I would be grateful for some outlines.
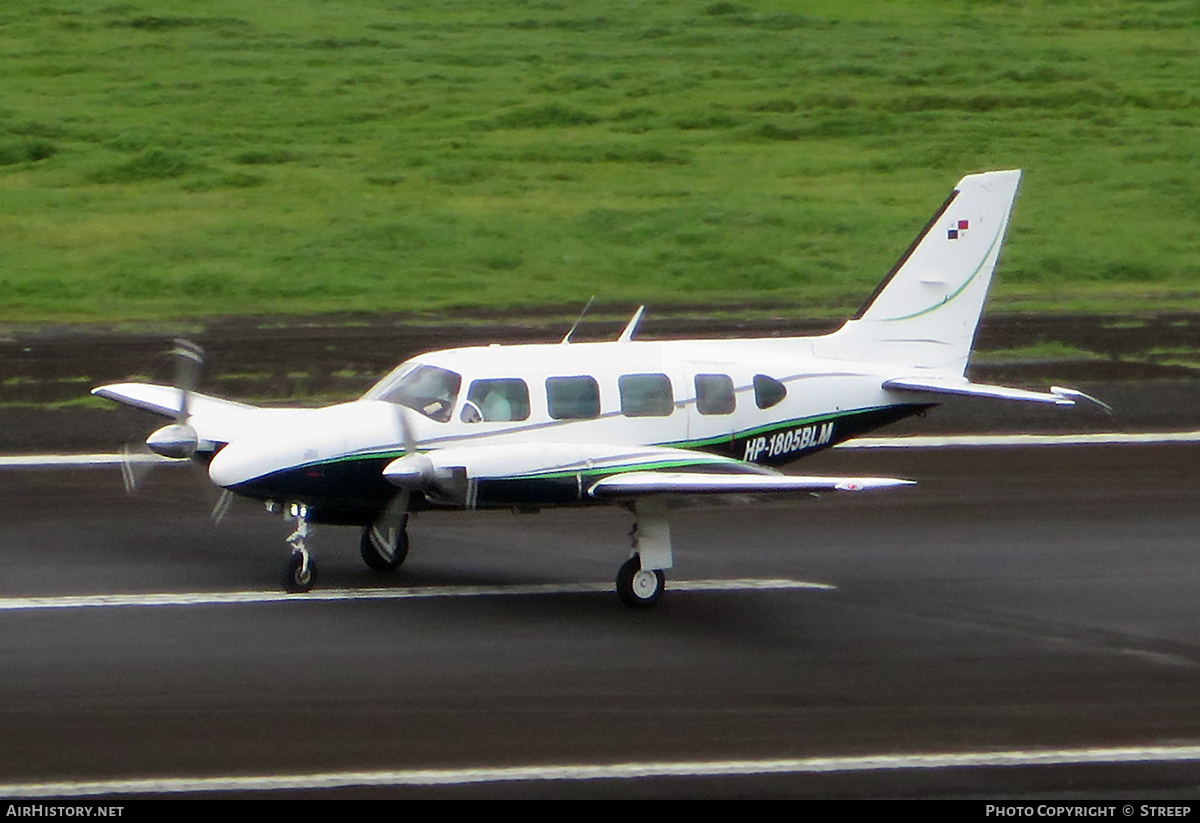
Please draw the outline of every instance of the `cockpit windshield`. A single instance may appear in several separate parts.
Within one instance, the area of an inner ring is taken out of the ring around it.
[[[394,371],[374,386],[363,396],[363,400],[379,400],[400,404],[416,411],[438,422],[445,422],[450,419],[462,380],[459,374],[442,368],[420,364],[405,364]]]

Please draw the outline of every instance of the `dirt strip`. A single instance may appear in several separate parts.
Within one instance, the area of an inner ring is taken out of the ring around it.
[[[157,419],[133,410],[104,407],[88,398],[95,385],[132,379],[171,383],[173,367],[165,353],[174,337],[183,335],[205,346],[208,358],[200,388],[207,393],[259,403],[320,404],[355,398],[399,362],[421,351],[487,343],[558,342],[572,325],[565,312],[530,317],[466,314],[433,318],[389,315],[325,315],[310,317],[219,318],[183,325],[130,330],[95,326],[53,326],[34,329],[0,328],[0,453],[108,450],[145,438]],[[889,428],[889,434],[922,433],[1200,430],[1200,315],[1166,313],[1134,316],[1080,315],[1061,316],[1000,314],[984,318],[970,375],[977,380],[1034,388],[1055,384],[1076,387],[1102,398],[1117,410],[1110,416],[1092,408],[1062,410],[974,400],[954,401],[924,418]],[[639,339],[808,335],[832,331],[840,322],[789,319],[719,320],[650,310],[638,333]],[[572,338],[575,342],[614,339],[625,322],[612,316],[585,320]]]

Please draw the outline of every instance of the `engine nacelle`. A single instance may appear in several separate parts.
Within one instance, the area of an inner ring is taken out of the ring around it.
[[[198,447],[198,436],[194,428],[186,423],[177,423],[160,428],[149,436],[146,441],[146,445],[151,451],[164,457],[175,459],[187,459],[193,457]]]

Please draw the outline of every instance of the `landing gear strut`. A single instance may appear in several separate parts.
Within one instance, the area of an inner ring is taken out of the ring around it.
[[[293,503],[288,514],[297,521],[296,531],[286,539],[293,549],[284,573],[283,584],[285,591],[292,593],[300,593],[309,591],[315,586],[316,569],[305,544],[310,531],[307,506]]]

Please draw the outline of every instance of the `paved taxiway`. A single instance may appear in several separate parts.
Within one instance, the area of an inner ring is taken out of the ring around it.
[[[916,487],[767,506],[688,510],[675,519],[676,561],[662,605],[648,612],[629,611],[608,588],[625,551],[629,518],[619,510],[423,516],[412,525],[413,551],[402,573],[383,579],[361,567],[353,531],[322,527],[313,542],[324,591],[384,586],[435,593],[433,597],[180,603],[94,602],[68,609],[62,597],[276,591],[289,527],[248,504],[236,507],[217,530],[207,522],[208,501],[186,469],[161,468],[134,500],[124,496],[116,469],[0,471],[0,784],[30,786],[56,781],[402,773],[583,765],[790,761],[894,755],[1164,747],[1177,753],[1200,742],[1200,443],[1168,445],[833,452],[804,461],[804,472],[842,471],[916,478]],[[1147,756],[1130,763],[992,766],[942,765],[751,774],[629,778],[456,782],[441,786],[352,785],[321,796],[1062,796],[1180,796],[1200,794],[1200,761]],[[799,581],[829,588],[670,589],[683,580]],[[543,588],[523,595],[503,588],[533,584]],[[34,609],[12,606],[35,596]]]

